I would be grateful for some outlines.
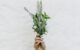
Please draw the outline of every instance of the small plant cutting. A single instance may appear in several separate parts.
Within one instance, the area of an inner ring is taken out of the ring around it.
[[[45,46],[42,47],[43,43],[39,42],[42,40],[41,38],[44,33],[45,35],[47,31],[46,27],[47,23],[47,19],[49,19],[49,16],[45,13],[47,12],[43,12],[42,4],[42,0],[38,0],[37,3],[37,12],[34,14],[31,13],[28,9],[24,7],[25,10],[32,16],[33,22],[33,27],[32,27],[37,34],[36,36],[36,40],[35,38],[36,42],[35,43],[37,42],[39,44],[35,44],[35,45],[36,49],[37,50],[39,50],[40,47],[45,48],[43,47]],[[42,49],[44,50],[46,49]]]

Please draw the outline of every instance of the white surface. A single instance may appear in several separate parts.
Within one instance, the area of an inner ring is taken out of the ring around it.
[[[80,17],[80,0],[44,0],[43,3],[44,1],[43,6],[44,4],[44,9],[51,18],[48,22],[47,29],[48,27],[48,31],[47,35],[44,35],[44,40],[46,44],[46,48],[47,46],[46,50],[80,50],[80,19],[79,21]],[[35,35],[33,30],[32,27],[33,23],[32,25],[32,19],[29,15],[24,9],[24,7],[26,7],[33,13],[35,12],[36,8],[36,0],[0,0],[0,50],[34,50],[33,46],[34,42]]]

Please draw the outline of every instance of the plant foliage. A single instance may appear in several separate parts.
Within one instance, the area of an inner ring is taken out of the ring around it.
[[[34,24],[32,28],[35,30],[33,31],[36,31],[40,36],[46,33],[44,32],[47,32],[46,27],[47,23],[47,19],[49,19],[49,16],[45,13],[47,12],[43,12],[42,7],[42,1],[40,0],[38,0],[37,5],[37,11],[35,15],[33,14],[32,14],[25,8],[26,11],[29,12],[29,14],[31,14],[32,18],[33,18],[33,22]]]

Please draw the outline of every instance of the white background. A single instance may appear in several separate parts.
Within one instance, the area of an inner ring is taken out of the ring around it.
[[[44,11],[48,12],[46,13],[52,18],[48,20],[48,24],[47,27],[48,31],[47,35],[44,35],[44,40],[46,44],[46,50],[80,50],[80,0],[43,0]],[[32,28],[33,24],[32,18],[31,17],[24,9],[24,7],[26,7],[31,11],[29,12],[35,13],[36,11],[36,1],[38,0],[0,0],[0,50],[34,50],[33,46],[34,42],[35,34]]]

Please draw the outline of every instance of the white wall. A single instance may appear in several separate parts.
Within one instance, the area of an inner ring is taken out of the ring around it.
[[[48,22],[47,29],[48,27],[48,31],[47,35],[44,35],[44,40],[46,44],[46,50],[80,50],[80,19],[79,21],[80,17],[80,0],[44,0],[43,2],[44,9],[51,18]],[[24,9],[24,7],[26,7],[33,13],[35,13],[36,7],[36,0],[0,0],[0,50],[34,50],[33,46],[34,42],[35,34],[32,28],[33,22],[32,23],[32,19],[29,15]]]

